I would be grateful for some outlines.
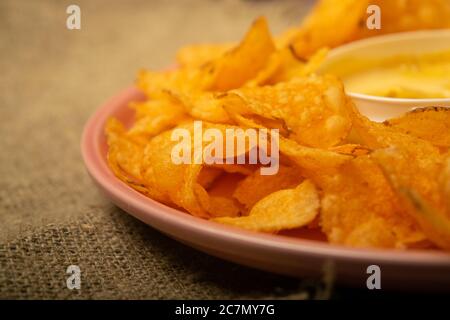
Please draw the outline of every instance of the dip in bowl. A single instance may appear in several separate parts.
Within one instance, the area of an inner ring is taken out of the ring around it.
[[[365,39],[339,47],[331,51],[318,72],[322,73],[331,73],[340,77],[344,83],[347,92],[352,98],[360,111],[373,120],[379,121],[398,116],[415,108],[427,106],[439,106],[450,107],[450,30],[432,30],[401,33]]]

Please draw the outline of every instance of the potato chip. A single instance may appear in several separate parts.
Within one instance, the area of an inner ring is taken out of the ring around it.
[[[125,128],[120,122],[115,119],[109,119],[106,125],[105,130],[109,147],[107,158],[109,166],[117,177],[138,191],[158,201],[165,203],[170,203],[170,199],[162,193],[152,184],[148,183],[142,178],[141,171],[141,167],[143,159],[144,145],[137,143],[128,137],[127,137]]]
[[[425,29],[438,29],[450,27],[450,2],[447,0],[429,0],[425,1],[421,0],[373,0],[370,4],[379,6],[382,16],[381,20],[382,28],[369,30],[365,25],[360,26],[357,33],[354,38],[349,40],[359,39],[378,35],[391,33]]]
[[[199,185],[196,185],[194,190],[198,198],[200,203],[205,210],[213,217],[237,217],[240,213],[240,209],[236,202],[232,199],[227,197],[221,196],[213,196],[209,195],[207,191]]]
[[[331,151],[346,155],[359,156],[368,155],[371,151],[372,150],[368,148],[359,144],[346,144],[342,145],[330,148],[330,152]]]
[[[443,162],[443,166],[439,174],[439,180],[441,193],[446,203],[447,211],[448,212],[450,212],[450,153],[448,153],[445,158]]]
[[[278,173],[275,175],[261,175],[260,171],[257,170],[240,182],[233,194],[233,197],[243,204],[247,210],[251,208],[257,202],[263,198],[276,191],[283,189],[289,189],[299,185],[303,178],[298,168],[292,167],[280,166]]]
[[[176,97],[184,106],[189,115],[197,119],[206,121],[214,123],[218,123],[227,124],[232,123],[232,121],[228,114],[224,109],[222,105],[220,100],[216,98],[214,94],[210,92],[200,92],[202,93],[179,94],[173,93],[174,97]]]
[[[329,242],[362,247],[389,247],[404,248],[423,240],[425,236],[414,220],[410,218],[401,206],[379,167],[367,156],[361,156],[342,166],[338,173],[332,176],[324,176],[317,180],[318,185],[323,191],[323,196],[321,200],[321,211],[320,222],[323,232],[327,235]]]
[[[206,72],[211,74],[212,80],[210,88],[212,90],[223,91],[233,89],[239,87],[252,78],[267,64],[272,54],[276,49],[269,31],[265,18],[259,18],[253,24],[243,40],[238,46],[225,53],[221,58],[211,62],[205,66]]]
[[[400,117],[388,120],[383,123],[386,125],[392,127],[404,133],[429,141],[435,146],[449,148],[450,146],[450,108],[440,107],[429,107],[427,108],[419,108],[407,113]]]
[[[154,99],[136,103],[131,105],[136,111],[136,120],[132,128],[128,132],[129,135],[142,138],[147,140],[163,131],[171,128],[182,122],[186,121],[190,118],[186,114],[182,105],[170,98],[161,98],[159,99]]]
[[[216,218],[212,220],[214,221],[255,231],[270,232],[275,232],[286,229],[291,229],[301,227],[310,223],[317,216],[319,208],[319,196],[315,187],[310,181],[306,180],[294,189],[287,189],[274,192],[265,197],[255,204],[251,210],[248,216],[233,218],[230,217]]]
[[[296,55],[300,58],[306,59],[319,49],[323,47],[335,47],[351,40],[355,38],[361,24],[365,27],[366,10],[369,4],[369,0],[343,0],[339,1],[331,0],[321,0],[304,20],[297,34],[292,41],[291,45]]]
[[[289,82],[264,87],[239,89],[221,97],[225,109],[235,121],[240,121],[239,115],[248,119],[255,115],[268,120],[281,122],[280,126],[287,128],[289,132],[289,137],[304,145],[316,147],[330,147],[339,143],[347,136],[351,128],[350,106],[353,102],[345,95],[342,83],[333,76],[311,76],[303,78],[297,78]]]
[[[303,77],[311,74],[317,71],[327,54],[328,50],[326,49],[319,50],[307,61],[299,59],[295,56],[290,48],[282,48],[273,53],[270,57],[268,62],[264,68],[260,70],[257,75],[245,84],[245,86],[250,87],[269,85],[273,85],[280,82],[284,82],[299,77]]]
[[[138,74],[137,87],[143,91],[149,98],[159,98],[166,91],[181,93],[182,92],[198,92],[206,89],[210,85],[211,77],[199,68],[186,67],[163,72],[158,72],[147,70],[143,70]]]
[[[231,43],[225,43],[221,44],[204,44],[190,45],[183,47],[177,52],[176,59],[178,63],[181,67],[199,67],[210,61],[215,60],[219,58],[229,50],[232,48],[233,44]]]
[[[219,168],[210,167],[204,166],[201,171],[198,177],[197,182],[205,189],[206,189],[210,188],[217,178],[221,176],[224,172]]]
[[[444,165],[442,157],[428,158],[426,162],[414,161],[415,154],[408,154],[405,150],[393,148],[378,150],[371,155],[381,166],[385,175],[397,193],[404,207],[412,218],[415,219],[429,239],[438,246],[446,250],[450,250],[450,213],[446,204],[446,200],[439,182],[439,175]]]
[[[429,159],[437,158],[440,157],[439,149],[434,146],[429,142],[415,137],[385,125],[371,121],[362,115],[355,109],[352,111],[353,123],[353,127],[356,133],[363,144],[372,149],[386,148],[393,147],[398,148],[403,151],[411,154],[417,162],[426,164]]]
[[[202,166],[201,164],[175,164],[171,158],[173,147],[179,142],[171,140],[172,130],[156,136],[145,146],[144,154],[142,176],[145,181],[151,181],[160,192],[170,198],[173,203],[178,206],[185,209],[195,216],[207,218],[209,215],[200,204],[194,192],[194,186],[198,185],[198,180]],[[187,125],[186,129],[193,126]]]
[[[375,0],[371,1],[365,0],[342,0],[338,2],[334,0],[321,0],[304,20],[296,35],[291,31],[280,40],[284,42],[290,41],[292,49],[298,57],[306,59],[323,46],[332,48],[354,40],[390,33],[424,29],[450,28],[450,3],[446,0]],[[380,8],[381,16],[381,28],[367,28],[367,21],[373,12],[367,14],[368,5],[375,5]],[[335,25],[338,20],[340,25]]]
[[[238,173],[246,176],[251,174],[255,172],[259,167],[258,165],[242,164],[243,165],[237,164],[215,164],[217,163],[210,165],[211,168],[215,168],[220,169],[228,173]]]
[[[301,168],[303,173],[310,178],[314,177],[316,172],[330,173],[334,172],[344,164],[353,158],[352,156],[342,154],[328,150],[305,147],[291,140],[283,138],[280,138],[280,154],[285,155]]]

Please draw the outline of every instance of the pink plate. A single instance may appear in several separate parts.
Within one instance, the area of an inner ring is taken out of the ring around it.
[[[145,96],[136,89],[132,87],[115,96],[94,113],[84,128],[81,144],[82,155],[88,171],[95,182],[111,201],[128,213],[175,239],[181,242],[212,255],[238,263],[273,272],[297,277],[312,276],[321,276],[325,263],[332,262],[338,283],[365,288],[368,275],[366,271],[368,266],[374,264],[380,266],[382,288],[386,288],[450,290],[450,254],[436,251],[410,251],[371,249],[358,249],[328,244],[321,241],[294,237],[287,235],[275,235],[250,232],[200,219],[152,200],[132,189],[115,177],[108,167],[106,159],[107,148],[104,132],[105,121],[110,117],[115,117],[127,124],[133,122],[133,111],[127,106],[130,101],[142,100]]]

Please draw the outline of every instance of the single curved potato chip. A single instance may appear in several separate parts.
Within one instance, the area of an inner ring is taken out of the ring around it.
[[[254,22],[244,38],[238,46],[233,48],[227,52],[220,58],[205,65],[206,72],[211,75],[212,79],[210,89],[220,91],[230,90],[241,86],[256,75],[268,62],[273,52],[275,52],[275,46],[269,31],[265,17],[261,17]]]
[[[167,204],[171,203],[170,199],[156,188],[154,184],[149,183],[142,178],[141,172],[141,168],[144,155],[144,145],[136,142],[131,139],[126,135],[126,131],[123,125],[116,119],[109,119],[105,127],[105,131],[109,148],[107,156],[108,164],[111,169],[116,176],[136,190],[156,200]]]
[[[351,119],[350,114],[352,101],[345,94],[342,83],[336,78],[332,76],[311,76],[302,78],[296,78],[289,82],[282,83],[272,86],[239,89],[221,97],[225,109],[234,120],[239,121],[238,115],[248,119],[255,115],[269,120],[281,122],[283,127],[287,128],[290,138],[304,145],[316,147],[331,147],[342,141],[348,134],[351,128]]]
[[[231,119],[228,114],[224,109],[222,105],[220,100],[216,98],[214,94],[210,92],[200,92],[202,93],[179,94],[173,93],[176,98],[183,104],[187,112],[194,118],[214,123],[228,124],[232,123]]]
[[[203,164],[175,164],[172,158],[172,151],[174,147],[178,142],[171,139],[173,130],[169,130],[155,137],[145,146],[142,173],[144,181],[151,181],[159,191],[171,199],[174,204],[185,209],[193,215],[206,218],[208,214],[200,204],[194,192],[194,186],[198,184],[198,180]],[[187,129],[191,128],[191,125],[186,125]]]
[[[314,184],[307,180],[294,189],[287,189],[274,192],[262,199],[253,206],[248,216],[233,218],[227,217],[211,219],[214,221],[254,231],[271,232],[275,232],[286,229],[290,229],[302,227],[307,225],[314,220],[318,213],[319,207],[319,196]]]
[[[232,198],[221,196],[213,196],[209,195],[207,191],[199,185],[196,185],[194,188],[196,194],[202,207],[209,213],[211,217],[235,217],[239,216],[240,212],[240,208]]]
[[[321,173],[330,174],[337,171],[341,166],[353,158],[353,156],[348,155],[323,149],[313,148],[303,146],[291,140],[280,137],[279,146],[281,154],[286,156],[302,169],[302,173],[309,178],[313,179]]]
[[[232,196],[236,199],[248,209],[250,209],[257,202],[263,198],[276,191],[283,189],[289,189],[299,185],[303,178],[298,168],[292,167],[280,166],[278,173],[274,175],[261,175],[260,171],[257,170],[240,182]]]
[[[369,4],[369,0],[342,0],[338,1],[332,0],[320,0],[309,15],[304,20],[296,35],[290,43],[296,55],[301,58],[307,58],[312,55],[315,51],[323,47],[335,47],[351,40],[355,38],[360,26],[365,27],[366,10]]]
[[[408,154],[405,150],[392,148],[375,151],[371,156],[374,159],[379,163],[387,179],[395,190],[404,207],[408,213],[420,226],[429,239],[438,246],[446,250],[450,250],[450,215],[446,202],[445,195],[439,183],[439,176],[444,165],[444,159],[441,157],[428,158],[421,162],[415,160],[415,154]]]
[[[136,110],[136,120],[135,122],[128,132],[129,135],[136,137],[140,137],[147,140],[163,131],[174,127],[180,123],[189,119],[182,105],[170,98],[161,98],[159,99],[153,99],[141,102],[131,104],[131,107]]]
[[[450,108],[442,107],[427,107],[425,108],[419,108],[407,113],[400,117],[388,120],[383,123],[390,127],[392,127],[404,133],[429,141],[435,146],[449,148],[450,146]]]
[[[299,77],[303,77],[311,74],[317,71],[328,53],[328,49],[323,49],[319,50],[308,60],[299,59],[294,55],[292,50],[286,47],[286,48],[279,49],[271,55],[265,67],[259,71],[257,75],[245,84],[246,87],[251,87],[269,85],[273,85],[280,82],[284,82]]]
[[[321,202],[320,224],[329,241],[335,243],[363,247],[380,247],[405,248],[426,238],[414,220],[409,217],[396,198],[395,193],[390,186],[379,167],[367,156],[361,156],[350,161],[340,168],[339,172],[334,175],[318,179],[318,185],[323,191]]]
[[[343,145],[342,145],[330,148],[331,151],[346,155],[359,156],[366,155],[370,153],[371,149],[368,148],[359,144],[345,144]]]

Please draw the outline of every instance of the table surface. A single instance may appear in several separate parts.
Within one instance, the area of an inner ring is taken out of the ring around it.
[[[299,23],[312,1],[241,1],[237,0],[157,1],[134,0],[130,1],[76,0],[81,9],[81,30],[68,30],[65,25],[67,1],[29,1],[1,0],[0,5],[0,86],[2,90],[0,97],[0,264],[0,298],[117,298],[121,299],[160,298],[164,299],[279,298],[293,299],[343,297],[355,294],[353,290],[342,288],[327,290],[320,279],[294,279],[251,269],[211,257],[180,244],[128,215],[99,193],[84,170],[79,147],[82,128],[88,118],[106,99],[133,82],[137,71],[142,68],[161,69],[172,63],[177,48],[185,44],[238,40],[256,16],[267,15],[272,32],[278,33],[285,28]],[[81,290],[69,290],[66,286],[66,267],[77,264],[81,270]]]

